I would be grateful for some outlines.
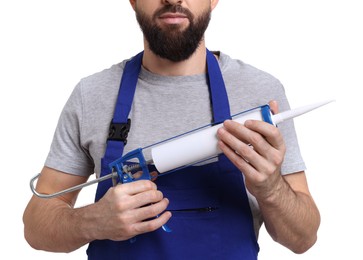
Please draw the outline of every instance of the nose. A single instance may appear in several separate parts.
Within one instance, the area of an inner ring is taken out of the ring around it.
[[[163,3],[169,5],[178,5],[182,4],[183,0],[163,0]]]

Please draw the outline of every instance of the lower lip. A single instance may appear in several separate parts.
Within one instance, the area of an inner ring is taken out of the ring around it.
[[[187,18],[179,17],[174,17],[172,18],[161,18],[161,20],[163,23],[170,24],[180,24],[187,20]]]

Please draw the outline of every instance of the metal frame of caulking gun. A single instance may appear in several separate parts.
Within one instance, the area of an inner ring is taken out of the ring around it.
[[[112,178],[114,185],[116,182],[127,183],[142,179],[151,180],[152,178],[148,169],[148,165],[154,163],[153,160],[146,161],[143,154],[142,150],[149,148],[174,140],[184,137],[196,132],[202,131],[204,129],[209,128],[213,125],[207,125],[201,127],[174,137],[165,140],[146,147],[133,150],[120,158],[109,164],[112,173],[88,182],[51,194],[42,194],[37,192],[34,187],[34,182],[41,174],[37,175],[30,180],[30,188],[35,195],[41,198],[52,198],[70,192],[81,189],[87,186]],[[283,121],[303,114],[333,101],[334,100],[330,100],[287,111],[274,115],[271,112],[269,105],[265,105],[247,110],[232,116],[232,119],[237,121],[240,116],[259,109],[261,113],[262,120],[271,124],[276,125]],[[183,165],[183,166],[174,168],[170,171],[165,171],[161,176],[175,171],[182,168],[188,167],[217,156],[218,154],[213,155],[215,156],[211,156],[202,160],[197,160]],[[132,171],[138,171],[142,169],[142,175],[137,178],[133,177]],[[127,165],[126,162],[130,162],[130,160],[136,158],[139,160],[139,164]],[[214,127],[219,125],[215,125]]]

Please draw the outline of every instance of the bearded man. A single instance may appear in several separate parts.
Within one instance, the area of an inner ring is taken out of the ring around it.
[[[272,76],[222,52],[207,50],[204,35],[218,0],[130,0],[144,37],[144,50],[129,59],[81,80],[72,93],[61,114],[48,157],[42,170],[36,188],[39,193],[51,194],[86,182],[94,172],[98,178],[112,173],[112,163],[122,156],[141,147],[149,147],[161,141],[209,124],[221,124],[216,137],[221,154],[192,166],[177,169],[168,175],[158,172],[156,166],[149,162],[148,173],[138,172],[129,175],[132,181],[113,185],[111,180],[99,183],[94,204],[75,208],[78,190],[48,200],[33,196],[24,212],[25,236],[29,244],[37,249],[55,252],[71,252],[88,243],[87,259],[257,259],[259,248],[257,240],[259,228],[263,222],[274,240],[297,253],[303,253],[315,243],[320,220],[319,212],[309,191],[305,175],[305,165],[299,150],[298,142],[292,121],[282,123],[278,128],[263,121],[249,120],[242,124],[230,120],[231,115],[269,102],[272,112],[290,109],[281,83]],[[143,154],[146,161],[152,162],[152,154],[145,148]]]

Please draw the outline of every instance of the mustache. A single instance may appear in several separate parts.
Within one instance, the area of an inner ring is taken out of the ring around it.
[[[165,13],[180,13],[186,15],[189,20],[192,21],[194,17],[194,15],[188,9],[184,8],[180,5],[174,4],[176,5],[166,5],[155,12],[153,16],[153,19],[155,19]]]

